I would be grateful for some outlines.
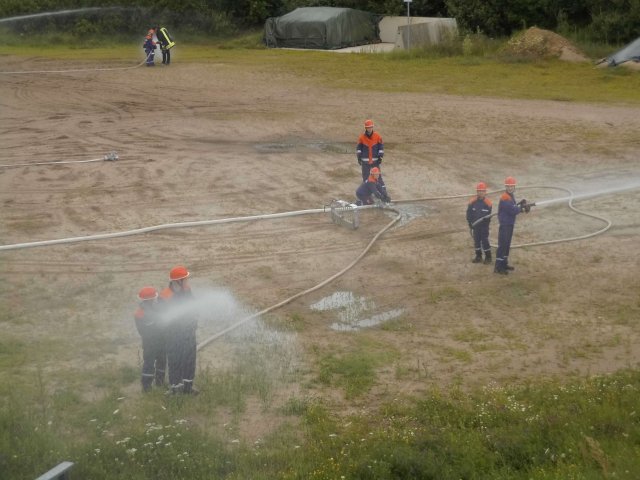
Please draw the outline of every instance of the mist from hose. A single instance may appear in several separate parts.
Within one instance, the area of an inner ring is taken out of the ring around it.
[[[73,9],[50,12],[46,12],[12,17],[4,18],[0,18],[0,23],[6,23],[32,19],[36,18],[52,16],[62,16],[75,14],[80,13],[86,13],[99,11],[112,10],[121,10],[123,7],[85,7],[87,8]]]
[[[208,287],[193,289],[193,297],[183,302],[172,302],[168,305],[162,305],[162,320],[167,323],[185,321],[197,318],[198,322],[197,334],[198,338],[205,338],[218,333],[226,329],[233,330],[233,334],[226,334],[224,345],[218,344],[218,349],[203,357],[200,353],[198,361],[201,369],[205,365],[214,365],[217,371],[223,371],[226,366],[235,372],[242,371],[245,376],[256,379],[263,387],[268,389],[292,373],[300,362],[300,353],[295,333],[277,331],[264,324],[258,315],[254,315],[255,311],[238,301],[231,291],[224,287]],[[241,322],[248,316],[252,316],[252,322]]]
[[[193,297],[185,301],[175,302],[171,302],[167,305],[162,307],[164,311],[162,317],[164,322],[168,324],[178,321],[184,318],[197,318],[201,326],[211,327],[216,329],[220,329],[249,314],[249,310],[243,307],[235,298],[229,290],[222,288],[209,288],[195,291]]]

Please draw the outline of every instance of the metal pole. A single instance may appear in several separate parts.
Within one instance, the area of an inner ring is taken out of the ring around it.
[[[407,6],[407,32],[408,42],[407,49],[410,50],[411,46],[411,28],[410,23],[411,25],[410,12],[410,6],[411,0],[405,0],[405,2]]]

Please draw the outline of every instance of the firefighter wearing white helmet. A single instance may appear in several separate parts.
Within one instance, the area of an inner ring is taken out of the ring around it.
[[[163,307],[166,324],[165,333],[169,370],[170,393],[198,394],[198,392],[193,386],[196,368],[196,362],[197,346],[196,333],[198,321],[197,314],[193,307],[193,296],[188,279],[190,273],[185,266],[177,266],[170,270],[169,279],[169,285],[161,291],[160,296],[164,303]]]
[[[514,270],[513,266],[509,265],[509,256],[511,243],[517,215],[523,211],[527,213],[531,210],[525,199],[517,203],[515,197],[516,179],[510,176],[505,179],[505,192],[501,195],[498,210],[499,231],[498,236],[498,244],[494,272],[500,274],[505,275]]]
[[[158,304],[158,291],[153,287],[148,286],[142,288],[137,295],[140,303],[134,315],[135,324],[142,340],[143,361],[141,381],[143,391],[147,392],[151,390],[154,380],[157,386],[163,386],[165,379],[165,372],[167,360],[165,345],[164,333],[160,320]]]
[[[487,191],[487,185],[483,182],[479,182],[476,186],[476,195],[471,198],[468,204],[466,215],[466,219],[469,225],[474,242],[475,258],[471,261],[477,263],[492,264],[492,259],[491,246],[489,240],[490,221],[492,209],[492,203],[490,199],[486,197]],[[485,256],[484,263],[482,256],[483,252]]]
[[[368,118],[364,123],[365,131],[359,136],[356,148],[356,153],[358,164],[361,165],[363,183],[366,182],[370,175],[370,170],[376,166],[380,171],[380,175],[378,179],[378,183],[386,195],[386,186],[381,171],[381,165],[384,155],[384,146],[382,138],[379,133],[374,131],[374,121]]]

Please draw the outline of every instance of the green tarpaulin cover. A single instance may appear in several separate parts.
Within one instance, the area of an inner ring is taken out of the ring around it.
[[[299,8],[283,16],[268,18],[265,24],[265,30],[264,41],[267,46],[273,47],[324,49],[336,49],[379,42],[378,17],[371,13],[348,8],[326,7],[305,7]]]

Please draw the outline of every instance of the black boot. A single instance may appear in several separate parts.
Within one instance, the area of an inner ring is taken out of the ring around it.
[[[472,261],[472,263],[481,263],[482,261],[482,254],[479,252],[477,252],[475,257]]]
[[[483,263],[486,265],[486,264],[490,264],[493,262],[492,259],[492,255],[491,251],[487,251],[486,253],[485,251],[485,258]]]

